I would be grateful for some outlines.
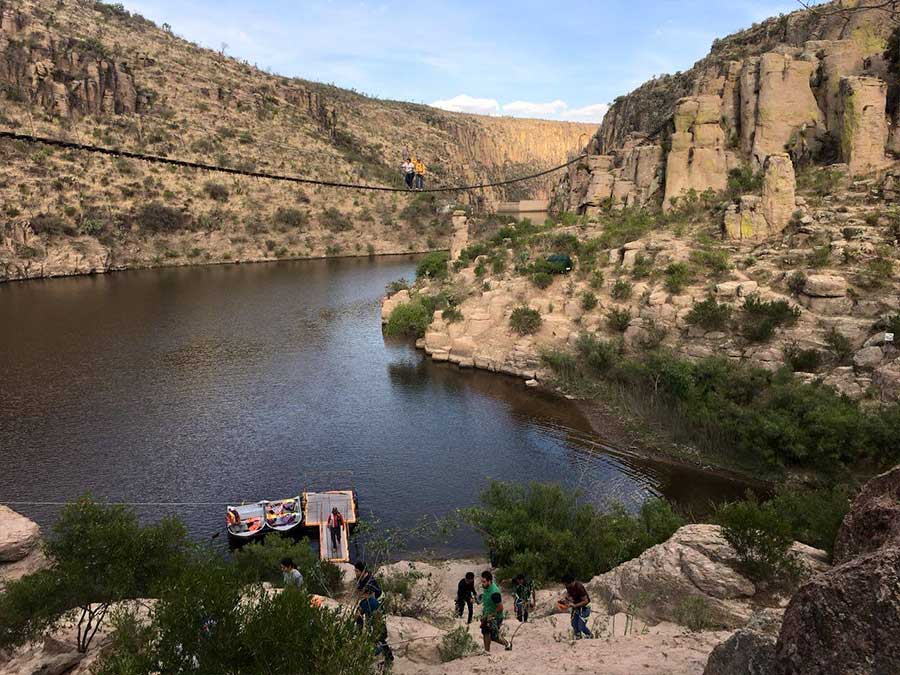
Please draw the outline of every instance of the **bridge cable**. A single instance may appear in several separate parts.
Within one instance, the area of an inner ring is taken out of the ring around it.
[[[571,165],[586,157],[587,153],[581,154],[563,164],[533,174],[506,180],[470,185],[432,188],[417,190],[404,188],[329,181],[246,170],[177,159],[73,142],[64,140],[5,131],[0,130],[0,138],[88,152],[186,168],[237,175],[254,178],[337,188],[386,192],[433,193],[471,191],[485,188],[505,186],[548,175]]]

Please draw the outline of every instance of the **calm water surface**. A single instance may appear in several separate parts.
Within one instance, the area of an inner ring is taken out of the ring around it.
[[[0,284],[0,501],[66,501],[88,492],[108,500],[138,502],[225,502],[296,495],[308,482],[330,483],[320,472],[351,471],[362,511],[390,526],[410,526],[423,514],[439,515],[473,503],[490,478],[555,480],[584,487],[593,500],[615,499],[634,506],[651,494],[661,494],[694,507],[743,492],[741,485],[691,470],[646,462],[609,448],[570,402],[526,389],[520,380],[433,363],[407,343],[382,337],[379,299],[387,282],[414,273],[412,257],[298,262],[138,271],[92,277]],[[187,507],[177,509],[194,536],[206,538],[223,529],[222,507]],[[460,531],[445,552],[468,553],[480,549],[476,535]],[[53,522],[57,507],[16,507],[45,526]],[[173,506],[139,509],[147,520],[175,510]],[[329,487],[340,488],[346,479],[334,477]]]

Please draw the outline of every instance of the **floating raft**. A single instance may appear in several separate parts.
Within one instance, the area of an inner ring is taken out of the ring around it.
[[[356,524],[357,520],[356,500],[352,490],[313,492],[303,492],[302,501],[305,526],[318,529],[320,544],[320,558],[325,561],[336,562],[349,562],[349,526]],[[335,506],[343,517],[342,535],[337,550],[333,547],[327,525],[329,516]]]

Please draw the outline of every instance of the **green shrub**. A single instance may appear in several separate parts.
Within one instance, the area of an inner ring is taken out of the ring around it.
[[[397,306],[391,313],[385,326],[385,334],[391,337],[402,337],[419,338],[424,336],[425,332],[433,317],[433,311],[429,311],[419,297]]]
[[[815,373],[820,369],[823,361],[822,354],[819,350],[813,349],[804,349],[795,343],[791,343],[784,348],[784,354],[786,362],[794,372]]]
[[[597,297],[594,293],[589,291],[585,291],[581,297],[581,306],[584,311],[590,311],[597,307],[598,301]]]
[[[831,250],[828,244],[816,247],[807,255],[807,265],[812,268],[818,268],[826,266],[829,262]]]
[[[707,631],[718,626],[714,621],[712,609],[709,602],[705,597],[699,596],[686,596],[680,600],[674,609],[674,613],[675,619],[678,624],[686,627],[692,632],[702,632]]]
[[[142,230],[155,233],[169,233],[190,228],[190,219],[187,214],[177,209],[169,207],[157,202],[152,202],[139,209],[135,215],[135,220]]]
[[[741,321],[742,332],[747,339],[753,342],[763,342],[771,338],[776,328],[793,325],[800,316],[800,310],[783,300],[769,301],[764,301],[755,296],[746,299],[742,308]]]
[[[632,317],[629,309],[613,308],[607,313],[607,324],[611,330],[618,332],[625,332],[629,325]]]
[[[677,295],[681,293],[684,289],[692,280],[692,274],[688,265],[684,263],[671,263],[667,268],[665,272],[665,287],[671,293]]]
[[[320,595],[333,596],[341,591],[343,580],[341,570],[332,563],[320,560],[306,539],[296,542],[290,539],[281,537],[268,537],[261,542],[254,542],[237,550],[234,555],[236,570],[241,579],[246,583],[270,582],[277,587],[282,587],[283,578],[280,568],[280,561],[287,557],[292,559],[304,578],[304,585],[307,592]]]
[[[228,188],[223,184],[212,182],[206,182],[203,189],[206,195],[212,200],[220,202],[227,202],[230,195]]]
[[[653,262],[651,258],[642,254],[638,254],[635,258],[634,264],[631,271],[631,277],[637,280],[650,277],[653,270]]]
[[[76,228],[61,217],[49,214],[39,214],[30,220],[30,225],[35,234],[50,236],[57,236],[66,234],[70,235],[77,234]]]
[[[410,286],[408,281],[404,278],[401,278],[390,282],[386,285],[385,290],[386,294],[389,296],[393,295],[403,290],[409,290]]]
[[[417,278],[439,279],[444,278],[447,274],[448,268],[449,254],[444,251],[437,251],[427,254],[418,264],[416,270]]]
[[[462,321],[464,317],[461,311],[456,306],[450,306],[442,311],[442,316],[444,320],[448,323],[453,323]]]
[[[789,278],[788,276],[787,285],[790,291],[795,295],[801,294],[805,290],[807,282],[807,275],[801,271],[794,271]]]
[[[894,266],[894,261],[889,258],[886,251],[880,250],[878,256],[868,261],[859,281],[860,285],[869,288],[880,288],[893,278]]]
[[[122,506],[108,506],[84,497],[63,508],[45,545],[45,552],[51,567],[8,584],[0,599],[0,648],[7,649],[66,626],[64,620],[70,613],[78,619],[76,642],[79,652],[87,651],[97,627],[101,627],[111,604],[128,599],[153,597],[169,584],[171,577],[182,565],[189,547],[184,526],[174,518],[168,518],[151,525],[141,526],[134,512]]]
[[[532,275],[532,282],[535,286],[539,288],[544,289],[548,288],[552,283],[554,276],[546,272],[537,272]]]
[[[595,374],[602,374],[608,371],[614,364],[619,355],[619,347],[611,343],[600,340],[590,334],[582,333],[575,344],[579,360],[583,363]]]
[[[633,291],[633,285],[627,279],[618,279],[613,285],[611,289],[611,295],[614,299],[623,300],[630,298]]]
[[[556,484],[532,483],[525,485],[494,481],[480,496],[480,506],[463,510],[464,519],[483,534],[486,546],[495,554],[499,568],[495,574],[500,578],[522,573],[539,582],[558,581],[566,572],[583,579],[589,579],[639,555],[648,548],[668,539],[683,522],[666,503],[659,500],[648,500],[637,515],[631,515],[618,505],[605,512],[600,512],[591,504],[583,501],[579,492],[570,490]]]
[[[276,223],[284,228],[299,229],[304,228],[308,223],[308,218],[307,213],[296,208],[284,207],[279,207],[276,211],[273,218]]]
[[[733,311],[731,306],[726,304],[719,304],[714,298],[710,297],[703,301],[695,304],[685,318],[689,324],[698,326],[710,331],[720,331],[726,328],[730,320]]]
[[[666,327],[659,325],[652,319],[645,319],[642,326],[642,334],[639,341],[640,347],[645,350],[650,350],[655,349],[661,346],[667,335],[668,331]]]
[[[599,270],[592,272],[590,279],[589,284],[592,290],[597,291],[602,290],[605,280],[603,272]]]
[[[720,278],[730,271],[731,266],[727,252],[716,249],[705,248],[692,251],[690,256],[691,262],[707,271],[708,275],[716,279]]]
[[[729,200],[735,200],[744,195],[762,194],[764,172],[760,171],[754,172],[748,165],[729,171],[727,186],[727,196]]]
[[[103,653],[93,672],[97,675],[121,675],[125,673],[244,673],[251,675],[366,675],[372,672],[375,660],[373,647],[378,628],[374,626],[361,631],[355,625],[351,614],[313,606],[307,593],[291,589],[273,595],[260,585],[243,586],[233,567],[214,554],[200,555],[171,580],[150,612],[150,622],[146,626],[127,609],[119,614],[111,645]]]
[[[443,636],[438,646],[438,650],[441,661],[446,663],[481,651],[478,643],[473,639],[466,626],[458,626]]]
[[[338,209],[334,207],[326,207],[319,216],[319,221],[320,225],[330,231],[335,233],[348,231],[353,229],[352,221],[349,216]]]
[[[539,329],[542,323],[541,317],[538,311],[526,306],[521,306],[514,309],[511,315],[509,322],[512,330],[521,335],[527,335],[536,333]]]
[[[793,486],[781,488],[769,504],[774,511],[790,524],[793,539],[823,550],[832,554],[838,531],[851,506],[852,497],[848,489],[842,486],[816,489],[801,489]]]
[[[722,535],[735,549],[740,570],[752,580],[760,582],[771,581],[779,577],[794,577],[796,573],[796,562],[790,554],[790,548],[793,542],[792,529],[789,522],[784,518],[770,505],[760,505],[752,495],[747,500],[720,506],[716,511],[716,520],[722,527]]]
[[[651,211],[644,209],[625,209],[621,211],[613,212],[602,215],[600,222],[604,229],[599,239],[600,245],[605,248],[619,248],[632,241],[639,239],[659,225]]]
[[[853,353],[853,347],[850,339],[832,327],[825,337],[825,341],[829,348],[829,350],[835,359],[840,364],[844,364],[849,361]]]

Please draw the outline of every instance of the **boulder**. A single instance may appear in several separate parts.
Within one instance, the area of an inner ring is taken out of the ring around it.
[[[710,607],[713,622],[724,627],[736,627],[743,624],[752,613],[748,600],[757,592],[754,584],[735,570],[736,554],[722,536],[719,527],[712,525],[689,525],[679,529],[669,540],[649,549],[639,556],[590,581],[588,587],[597,597],[605,599],[611,611],[619,611],[652,595],[653,601],[637,608],[638,614],[648,621],[674,621],[680,603],[687,598],[703,598]]]
[[[882,348],[877,346],[865,347],[856,353],[853,358],[854,365],[860,368],[869,369],[877,367],[881,362],[884,356]]]
[[[84,660],[86,655],[78,652],[75,646],[47,636],[42,642],[29,644],[17,650],[9,661],[0,666],[0,675],[62,675],[66,673],[70,673]]]
[[[438,647],[444,632],[422,621],[407,617],[388,616],[386,620],[389,638],[389,642],[393,647],[395,656],[404,658],[415,664],[437,664],[441,663]]]
[[[410,301],[410,295],[408,290],[402,290],[392,295],[384,298],[382,302],[382,323],[386,323],[394,309],[398,306],[406,303]]]
[[[0,505],[0,563],[11,563],[19,561],[25,558],[34,551],[40,537],[40,533],[38,525],[26,517],[5,506]]]
[[[900,634],[900,466],[869,481],[855,500],[838,533],[835,549],[836,566],[812,579],[798,590],[786,609],[776,649],[776,673],[846,673],[874,675],[898,672],[900,661],[900,642],[895,637]]]
[[[834,559],[836,563],[845,562],[856,556],[872,552],[888,544],[900,544],[900,466],[869,480],[854,501],[852,509],[845,518],[838,532],[834,549]]]
[[[729,638],[715,647],[709,657],[703,675],[771,675],[774,666],[777,637],[766,633],[748,629],[742,629],[737,631]]]
[[[450,261],[458,260],[462,251],[468,246],[469,234],[469,224],[465,211],[457,210],[452,215],[452,226],[453,230],[450,247]]]
[[[873,382],[874,386],[878,389],[881,399],[887,401],[895,401],[900,400],[900,364],[896,363],[890,363],[876,369],[874,375]]]
[[[847,294],[847,282],[845,278],[837,275],[814,274],[808,276],[803,291],[808,296],[824,298],[834,298],[845,297]]]

